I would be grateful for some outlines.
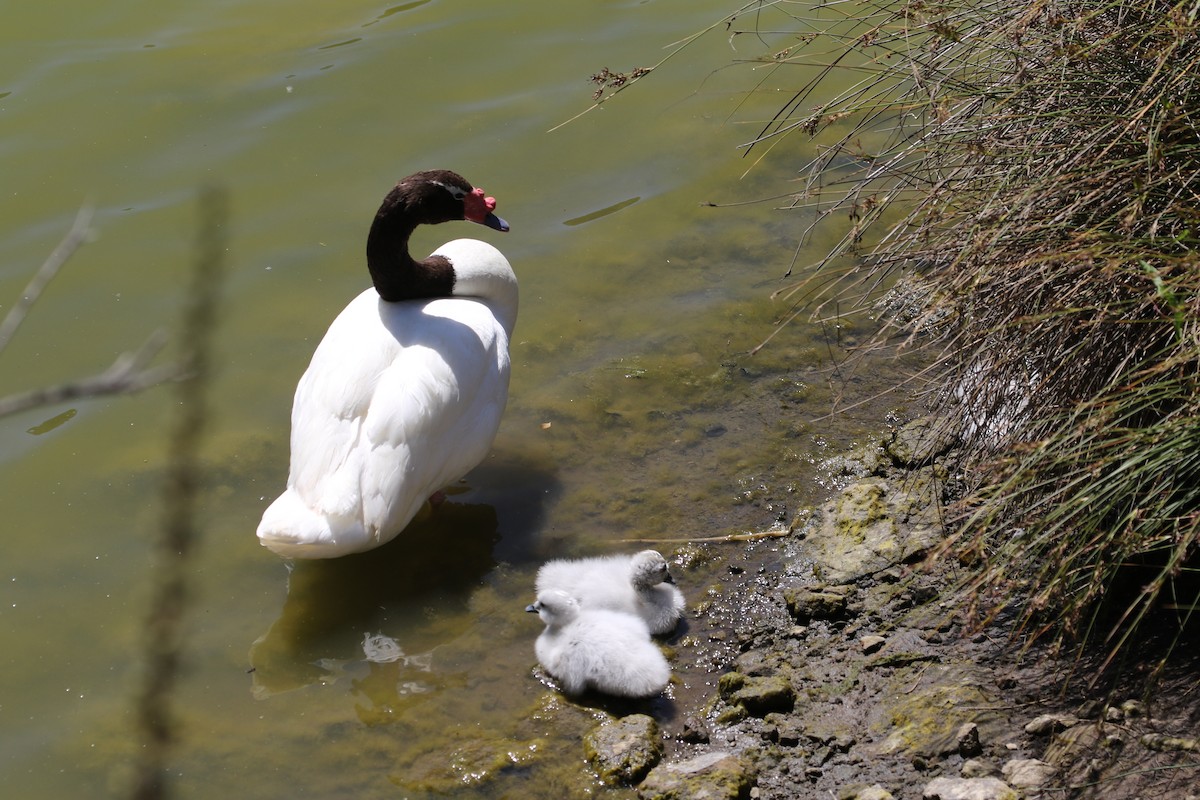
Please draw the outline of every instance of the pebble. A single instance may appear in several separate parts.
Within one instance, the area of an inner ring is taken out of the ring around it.
[[[1049,786],[1057,774],[1055,767],[1043,761],[1036,759],[1015,759],[1005,764],[1002,768],[1002,772],[1008,783],[1015,787],[1024,789]]]
[[[883,637],[878,635],[865,635],[859,639],[863,654],[869,655],[879,651],[885,645],[887,640]]]
[[[936,778],[924,787],[923,800],[1021,800],[1018,792],[1004,782],[994,777],[972,778],[954,778],[945,776]]]
[[[979,755],[982,751],[978,727],[975,723],[965,723],[958,730],[956,734],[958,753],[965,758]]]
[[[1074,726],[1078,724],[1080,720],[1075,716],[1068,714],[1044,714],[1035,718],[1024,726],[1024,731],[1028,734],[1038,736],[1049,735]]]
[[[874,784],[859,791],[853,795],[852,800],[895,800],[894,795],[878,784]]]
[[[966,759],[963,764],[960,771],[961,778],[976,778],[987,777],[996,775],[998,771],[993,764],[977,759]]]

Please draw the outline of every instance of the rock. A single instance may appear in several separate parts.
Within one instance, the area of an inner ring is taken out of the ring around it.
[[[1149,749],[1163,752],[1170,751],[1193,752],[1200,751],[1200,740],[1186,737],[1176,737],[1155,733],[1147,733],[1141,737],[1141,744]]]
[[[860,638],[859,642],[863,653],[867,655],[873,654],[879,650],[885,645],[887,640],[884,637],[876,635],[867,635]]]
[[[732,753],[716,751],[683,761],[660,764],[653,769],[638,788],[638,799],[643,800],[737,800],[748,796],[753,783],[753,776],[746,762]]]
[[[710,732],[706,723],[702,718],[694,715],[686,718],[684,722],[683,729],[680,737],[684,742],[695,744],[700,743],[705,744],[710,741]]]
[[[794,747],[807,737],[804,723],[797,715],[776,713],[769,713],[764,718],[767,736],[773,742],[786,747]]]
[[[767,724],[773,724],[780,744],[799,744],[803,741],[809,744],[806,750],[827,750],[829,754],[848,752],[856,742],[854,731],[847,721],[830,715],[771,714],[766,719]]]
[[[812,561],[814,571],[830,582],[847,583],[884,570],[918,556],[940,540],[941,527],[928,500],[922,493],[930,491],[929,487],[913,482],[913,491],[895,489],[884,479],[874,478],[847,486],[841,494],[821,507],[805,529],[804,557]]]
[[[1104,700],[1097,698],[1091,698],[1082,701],[1076,711],[1076,716],[1080,719],[1099,719],[1103,718],[1105,711],[1108,706]]]
[[[795,693],[789,681],[781,676],[748,676],[735,672],[722,675],[718,682],[718,689],[721,697],[731,704],[741,706],[748,714],[760,718],[771,712],[788,712],[794,707]]]
[[[1123,702],[1120,707],[1125,718],[1137,718],[1146,716],[1146,710],[1145,705],[1140,701],[1131,699]]]
[[[1024,726],[1024,731],[1028,734],[1038,736],[1050,735],[1078,724],[1080,719],[1070,714],[1056,714],[1052,713],[1038,716]]]
[[[861,789],[848,797],[847,800],[895,800],[893,795],[883,787],[878,784]]]
[[[1073,726],[1056,734],[1041,756],[1043,761],[1069,771],[1071,765],[1084,759],[1102,744],[1104,735],[1101,726],[1093,722],[1084,722]]]
[[[958,753],[965,758],[979,755],[982,751],[978,727],[974,722],[965,723],[958,729],[957,734]]]
[[[420,757],[406,771],[403,785],[406,791],[417,792],[424,796],[429,793],[439,796],[451,796],[469,787],[479,789],[493,782],[508,769],[525,767],[535,762],[539,753],[545,753],[548,742],[542,739],[523,741],[477,738],[467,735],[449,753],[438,749],[437,754]]]
[[[870,660],[864,664],[864,668],[869,670],[887,667],[903,667],[922,662],[937,661],[939,656],[929,653],[901,651],[903,652],[886,653]]]
[[[1020,794],[1002,781],[995,777],[967,778],[938,777],[925,786],[923,793],[923,800],[1020,800]]]
[[[730,705],[718,713],[715,718],[715,722],[719,725],[731,725],[746,719],[749,715],[744,706],[740,705]]]
[[[718,695],[727,701],[730,701],[734,693],[743,688],[747,679],[746,675],[740,672],[734,671],[721,675],[718,680]]]
[[[643,778],[661,760],[663,749],[657,724],[649,715],[634,714],[615,721],[604,722],[589,732],[584,738],[585,754],[603,781],[612,784],[617,783],[634,784]]]
[[[889,728],[882,731],[886,736],[877,746],[877,752],[883,755],[903,753],[912,756],[920,755],[939,758],[958,751],[959,743],[958,733],[962,725],[970,721],[969,714],[955,710],[964,707],[985,705],[989,700],[979,687],[965,677],[958,682],[935,686],[901,695],[891,703],[888,710]]]
[[[750,650],[743,653],[736,658],[733,667],[734,671],[747,675],[755,675],[759,676],[771,674],[777,671],[779,667],[779,659],[762,650]]]
[[[834,587],[802,587],[784,589],[783,596],[789,611],[798,623],[807,624],[814,620],[827,620],[843,618],[846,614],[850,587],[836,586]]]
[[[1006,763],[1002,768],[1002,772],[1008,783],[1017,788],[1026,789],[1045,787],[1050,787],[1057,773],[1054,766],[1038,759],[1015,759]]]
[[[896,465],[910,469],[928,465],[934,461],[937,457],[946,453],[955,445],[956,439],[951,426],[932,417],[928,416],[913,421],[893,432],[891,439],[885,443],[884,449]]]
[[[961,778],[978,778],[996,775],[998,771],[995,766],[990,763],[976,759],[966,759],[963,764],[960,771]]]

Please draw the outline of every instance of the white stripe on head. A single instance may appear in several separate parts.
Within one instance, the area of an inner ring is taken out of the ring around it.
[[[448,184],[434,180],[429,181],[429,182],[442,188],[449,192],[456,200],[462,200],[469,192],[458,186]]]

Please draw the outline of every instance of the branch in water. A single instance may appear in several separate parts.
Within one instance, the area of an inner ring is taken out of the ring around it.
[[[135,352],[121,354],[107,370],[93,376],[53,386],[45,387],[0,398],[0,418],[36,408],[84,398],[90,398],[118,394],[133,394],[167,381],[179,380],[187,373],[182,366],[175,364],[149,368],[144,366],[162,349],[166,338],[159,332],[152,336]]]
[[[121,354],[107,370],[89,377],[56,385],[0,397],[0,418],[40,407],[81,399],[120,394],[132,394],[164,382],[178,380],[186,376],[187,371],[182,365],[168,365],[150,368],[146,366],[164,346],[165,338],[161,331],[155,333],[135,352]],[[87,240],[92,213],[91,205],[85,205],[79,211],[71,228],[35,273],[18,299],[0,324],[0,353],[7,347],[26,317],[60,269]]]
[[[37,301],[47,286],[66,262],[86,240],[93,211],[88,204],[80,209],[71,228],[30,280],[22,294],[0,324],[0,353],[6,348],[30,309]]]

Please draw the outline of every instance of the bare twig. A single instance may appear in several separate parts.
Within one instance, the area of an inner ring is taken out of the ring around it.
[[[178,379],[184,374],[183,368],[176,363],[147,369],[146,364],[159,352],[165,343],[165,335],[160,331],[154,334],[135,352],[121,354],[107,370],[90,377],[53,386],[36,389],[0,398],[0,418],[35,408],[78,399],[118,394],[132,394],[167,381]]]
[[[709,537],[675,538],[630,538],[619,540],[626,543],[654,543],[667,544],[706,542],[743,542],[771,538],[784,538],[793,532],[790,528],[778,530],[733,534]]]
[[[165,345],[165,335],[158,330],[137,351],[120,354],[109,368],[96,375],[56,385],[0,397],[0,418],[40,407],[73,400],[118,394],[132,394],[161,383],[183,377],[185,368],[177,364],[152,367],[147,366]],[[79,211],[71,228],[35,273],[18,299],[0,324],[0,353],[7,347],[31,309],[61,268],[86,241],[92,216],[92,207],[86,204]]]
[[[23,321],[29,310],[37,301],[47,286],[66,262],[86,240],[92,215],[91,205],[84,205],[79,211],[69,231],[35,273],[21,295],[0,324],[0,353],[4,350]]]

